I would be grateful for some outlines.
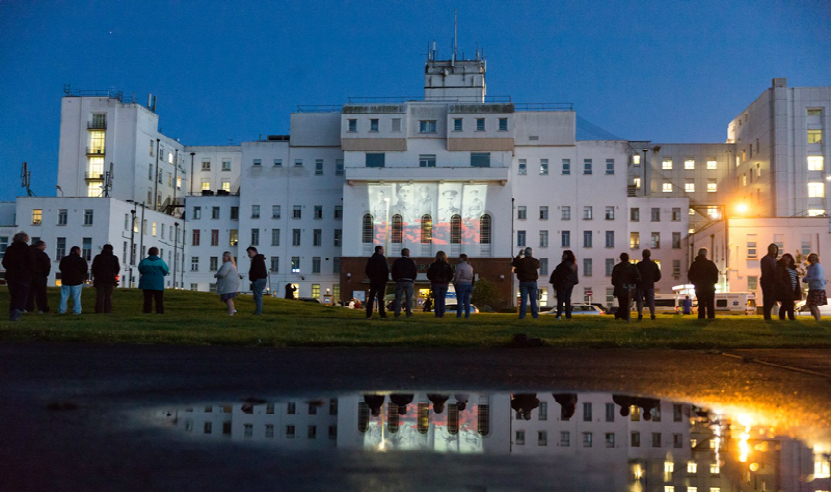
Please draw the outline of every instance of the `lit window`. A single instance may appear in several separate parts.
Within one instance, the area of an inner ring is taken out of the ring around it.
[[[202,179],[201,184],[201,190],[203,191],[207,191],[211,190],[211,183],[210,179]]]
[[[33,209],[32,214],[32,225],[40,225],[42,222],[42,209]]]
[[[688,182],[684,184],[685,192],[695,192],[695,186],[693,182]]]
[[[691,159],[688,159],[684,161],[684,169],[691,170],[695,169],[695,161]]]
[[[693,475],[697,474],[697,462],[693,461],[689,461],[687,464],[687,473]]]
[[[630,249],[639,249],[640,247],[640,237],[639,232],[631,232],[630,235]]]
[[[823,171],[824,167],[824,156],[808,156],[807,159],[808,171]]]
[[[824,216],[827,212],[823,209],[809,209],[807,212],[808,216]]]
[[[639,177],[635,177],[633,180],[633,184],[637,190],[641,188],[641,178]]]
[[[814,197],[821,198],[825,196],[824,190],[825,184],[821,182],[808,182],[808,197]]]
[[[808,144],[818,144],[822,143],[822,129],[807,129]]]
[[[712,463],[709,465],[710,473],[714,475],[718,475],[720,473],[720,469],[719,465],[716,461],[715,463]]]
[[[221,188],[223,191],[230,192],[231,188],[231,184],[229,179],[222,179],[221,184]]]
[[[641,161],[641,155],[639,154],[633,154],[633,164],[637,166],[638,165],[640,165]]]
[[[667,193],[672,192],[672,183],[670,182],[664,182],[662,185],[662,192]]]
[[[717,169],[717,162],[715,159],[711,158],[712,159],[708,159],[706,163],[706,168],[709,169]]]
[[[807,116],[821,116],[822,110],[820,109],[808,109],[807,112]]]
[[[673,167],[673,163],[671,159],[664,159],[662,162],[662,169],[667,170],[671,170]]]
[[[717,190],[717,184],[715,180],[708,180],[707,187],[707,192],[716,192]]]

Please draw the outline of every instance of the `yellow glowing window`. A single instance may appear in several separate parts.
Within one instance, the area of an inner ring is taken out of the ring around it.
[[[808,156],[807,161],[808,171],[823,171],[824,167],[824,156]]]
[[[695,187],[694,183],[689,182],[684,185],[685,192],[695,192]]]
[[[104,157],[90,157],[88,161],[88,170],[87,177],[89,178],[100,179],[104,172]]]
[[[665,461],[664,466],[664,472],[667,473],[673,473],[674,471],[674,462],[669,461]]]
[[[102,184],[99,180],[98,182],[92,182],[88,183],[87,188],[87,197],[100,197],[102,194]]]
[[[32,214],[32,225],[38,225],[42,224],[42,209],[33,209]]]
[[[639,232],[633,232],[631,233],[630,234],[630,249],[639,249],[640,245],[640,239]]]
[[[211,188],[211,183],[209,179],[203,179],[201,183],[201,190],[210,190]]]
[[[230,232],[230,246],[236,246],[238,243],[238,230],[236,229],[231,229]]]
[[[690,474],[696,474],[697,472],[697,463],[694,461],[689,461],[687,464],[687,473]]]
[[[667,170],[671,170],[673,167],[673,163],[671,159],[664,159],[662,162],[662,169]]]
[[[151,229],[151,234],[152,236],[156,236],[157,234],[157,224],[156,222],[152,222]]]
[[[89,131],[89,153],[96,154],[103,154],[104,152],[106,131]]]
[[[717,190],[717,184],[715,181],[711,181],[707,183],[707,192],[716,192]]]
[[[808,144],[815,144],[822,143],[822,129],[807,129]]]
[[[720,473],[720,468],[718,463],[712,463],[709,465],[710,473],[711,474],[716,475]]]
[[[823,209],[809,209],[807,213],[808,213],[808,216],[821,216],[825,215],[826,211]]]
[[[706,163],[706,168],[709,169],[717,169],[717,161],[714,159],[708,159]]]
[[[231,185],[230,180],[227,180],[223,179],[221,185],[221,189],[225,191],[229,191],[230,193]]]
[[[817,479],[823,478],[827,478],[831,477],[831,463],[827,460],[820,461],[814,461],[814,478]]]
[[[825,185],[821,182],[808,182],[808,197],[814,197],[821,198],[825,196],[824,189]]]
[[[636,165],[640,165],[641,161],[641,157],[640,154],[634,154],[633,157],[633,164]]]
[[[695,161],[691,159],[688,159],[684,161],[684,168],[688,170],[696,169],[695,168]]]
[[[666,182],[662,184],[662,192],[667,193],[672,192],[672,185],[670,182]]]
[[[636,188],[636,189],[640,189],[641,187],[641,179],[640,177],[636,177],[633,181],[634,185]]]

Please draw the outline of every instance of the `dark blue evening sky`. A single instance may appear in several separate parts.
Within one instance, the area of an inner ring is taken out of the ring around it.
[[[459,11],[459,51],[472,58],[477,45],[486,49],[488,95],[509,95],[514,102],[572,102],[579,116],[621,138],[674,142],[724,142],[728,122],[770,86],[772,77],[787,77],[789,86],[831,86],[831,2],[824,0],[578,2],[484,1],[428,2],[359,1],[345,2],[290,1],[197,2],[144,0],[140,2],[0,0],[0,163],[10,176],[0,184],[0,199],[9,200],[22,193],[17,176],[21,161],[28,161],[33,174],[33,191],[39,195],[55,195],[62,88],[68,82],[75,89],[117,89],[145,104],[148,92],[157,95],[162,132],[189,145],[220,145],[257,139],[259,135],[288,133],[290,113],[300,104],[343,104],[348,96],[418,96],[423,94],[423,68],[428,42],[436,39],[440,58],[448,58],[453,34],[453,8]]]

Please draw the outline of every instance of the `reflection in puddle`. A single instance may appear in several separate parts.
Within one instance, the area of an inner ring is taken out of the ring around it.
[[[740,490],[773,491],[831,491],[830,441],[824,436],[794,428],[742,409],[724,409],[634,396],[597,392],[565,393],[556,392],[518,393],[437,392],[385,393],[381,392],[322,398],[280,398],[266,402],[196,405],[186,408],[156,410],[154,418],[190,438],[250,442],[283,448],[288,451],[345,450],[376,452],[415,451],[477,455],[506,455],[545,458],[548,463],[580,463],[581,467],[603,475],[611,490],[713,492]]]

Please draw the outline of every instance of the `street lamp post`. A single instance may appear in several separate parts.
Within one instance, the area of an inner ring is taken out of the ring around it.
[[[135,263],[135,251],[134,240],[136,224],[136,207],[137,203],[133,202],[133,208],[131,211],[131,221],[130,228],[131,232],[130,243],[130,254],[129,269],[128,288],[131,288],[133,283],[133,266]]]
[[[386,212],[385,223],[385,245],[384,250],[385,254],[389,255],[389,248],[390,226],[389,220],[390,204],[390,200],[389,196],[384,198]]]
[[[174,251],[173,272],[172,276],[173,280],[173,288],[175,289],[177,284],[176,277],[176,272],[178,260],[178,239],[179,221],[174,222],[175,227],[174,242]]]

